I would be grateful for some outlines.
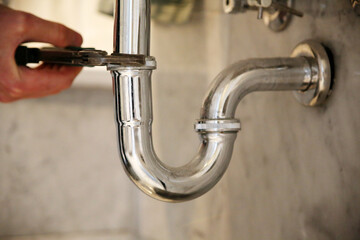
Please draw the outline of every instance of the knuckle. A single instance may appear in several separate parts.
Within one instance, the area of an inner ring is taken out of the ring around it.
[[[18,87],[14,84],[10,84],[8,83],[5,87],[6,95],[7,95],[11,98],[21,98],[23,94],[23,93],[22,89]]]
[[[2,24],[6,24],[6,29],[1,29],[2,31],[6,30],[9,33],[22,34],[26,31],[26,27],[30,25],[33,18],[32,14],[20,11],[16,11],[11,9],[8,9],[0,13],[0,23]]]
[[[23,96],[21,95],[23,95],[21,90],[12,88],[9,92],[8,90],[8,95],[12,98],[19,98]]]
[[[27,18],[25,13],[21,12],[18,12],[15,16],[13,22],[14,26],[16,26],[15,30],[16,29],[18,31],[23,31],[25,28],[26,22],[26,18]]]
[[[31,24],[31,18],[30,14],[23,12],[17,12],[13,18],[12,24],[12,28],[16,33],[17,34],[21,35],[21,34],[25,33],[27,28],[28,24]]]
[[[67,41],[67,35],[66,37],[67,30],[65,26],[61,24],[56,24],[56,37],[59,42],[64,43]]]

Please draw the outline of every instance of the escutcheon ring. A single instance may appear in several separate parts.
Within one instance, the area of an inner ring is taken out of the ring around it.
[[[316,41],[312,40],[308,40],[299,44],[292,52],[291,57],[307,57],[314,58],[318,66],[318,80],[316,86],[313,87],[305,91],[295,91],[294,94],[295,98],[302,104],[306,106],[316,106],[324,103],[325,101],[331,93],[332,81],[332,77],[331,66],[328,53],[323,45]]]

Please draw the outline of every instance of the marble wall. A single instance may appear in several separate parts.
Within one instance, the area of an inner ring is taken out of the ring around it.
[[[202,99],[212,78],[227,65],[240,59],[263,57],[288,56],[294,46],[305,39],[314,38],[323,42],[333,51],[336,82],[333,93],[326,105],[316,108],[307,108],[298,104],[289,92],[254,93],[248,96],[238,106],[237,117],[241,119],[243,128],[235,144],[235,151],[229,168],[222,180],[209,193],[191,202],[176,204],[162,203],[145,196],[128,180],[121,167],[116,147],[115,127],[113,121],[111,79],[104,77],[107,84],[102,86],[78,85],[56,96],[0,105],[0,240],[84,240],[142,239],[149,240],[177,239],[270,240],[288,239],[303,240],[355,240],[360,238],[360,112],[360,17],[354,14],[347,0],[297,0],[297,8],[305,12],[304,18],[294,18],[287,30],[280,33],[272,33],[256,17],[256,13],[224,15],[219,0],[198,0],[191,21],[187,24],[171,26],[152,24],[152,55],[156,56],[159,66],[154,75],[154,140],[160,156],[167,164],[178,165],[187,162],[195,152],[198,139],[191,126],[198,115]],[[103,39],[110,37],[104,33]]]

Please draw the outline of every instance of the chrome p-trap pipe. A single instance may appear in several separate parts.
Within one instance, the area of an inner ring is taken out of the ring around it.
[[[116,0],[114,49],[115,53],[138,54],[148,56],[148,61],[144,66],[138,67],[109,66],[113,77],[115,105],[115,117],[117,126],[118,140],[120,155],[124,168],[131,180],[144,192],[154,198],[169,202],[178,202],[193,199],[203,194],[212,188],[220,179],[229,165],[237,133],[240,129],[240,122],[235,117],[235,112],[238,104],[245,95],[254,91],[264,91],[295,90],[298,100],[307,105],[315,105],[324,101],[330,89],[330,68],[326,52],[320,44],[312,41],[305,42],[296,47],[291,58],[256,59],[241,61],[236,63],[223,70],[216,78],[205,98],[200,114],[200,118],[195,125],[195,129],[200,136],[201,141],[197,155],[185,165],[181,167],[172,167],[165,164],[158,158],[153,147],[152,136],[152,121],[153,117],[152,108],[151,75],[155,65],[155,59],[149,56],[150,10],[150,0]]]

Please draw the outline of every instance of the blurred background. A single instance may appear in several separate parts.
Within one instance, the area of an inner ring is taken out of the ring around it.
[[[325,106],[311,109],[299,105],[290,93],[255,93],[246,97],[239,105],[237,115],[242,121],[243,130],[239,133],[230,167],[219,184],[207,194],[191,202],[176,204],[162,203],[145,196],[128,180],[119,160],[113,116],[112,84],[109,72],[100,67],[84,69],[72,88],[55,96],[0,105],[0,240],[120,240],[214,239],[230,240],[234,239],[259,240],[297,239],[326,240],[331,239],[354,240],[360,237],[360,126],[360,65],[360,17],[355,14],[349,1],[317,0],[296,0],[296,8],[306,13],[303,19],[295,18],[284,32],[274,33],[256,18],[256,12],[243,14],[227,15],[223,13],[221,0],[182,0],[172,1],[153,1],[153,15],[151,39],[151,54],[157,58],[158,66],[153,78],[154,114],[154,143],[160,157],[167,163],[175,166],[186,163],[195,153],[198,139],[193,130],[194,120],[198,118],[202,99],[212,79],[226,66],[240,59],[267,57],[288,56],[298,43],[309,38],[315,38],[323,42],[333,51],[336,83],[334,92]],[[112,51],[113,20],[109,1],[89,0],[12,0],[7,2],[10,7],[33,13],[43,18],[60,22],[80,32],[84,38],[83,46]]]

